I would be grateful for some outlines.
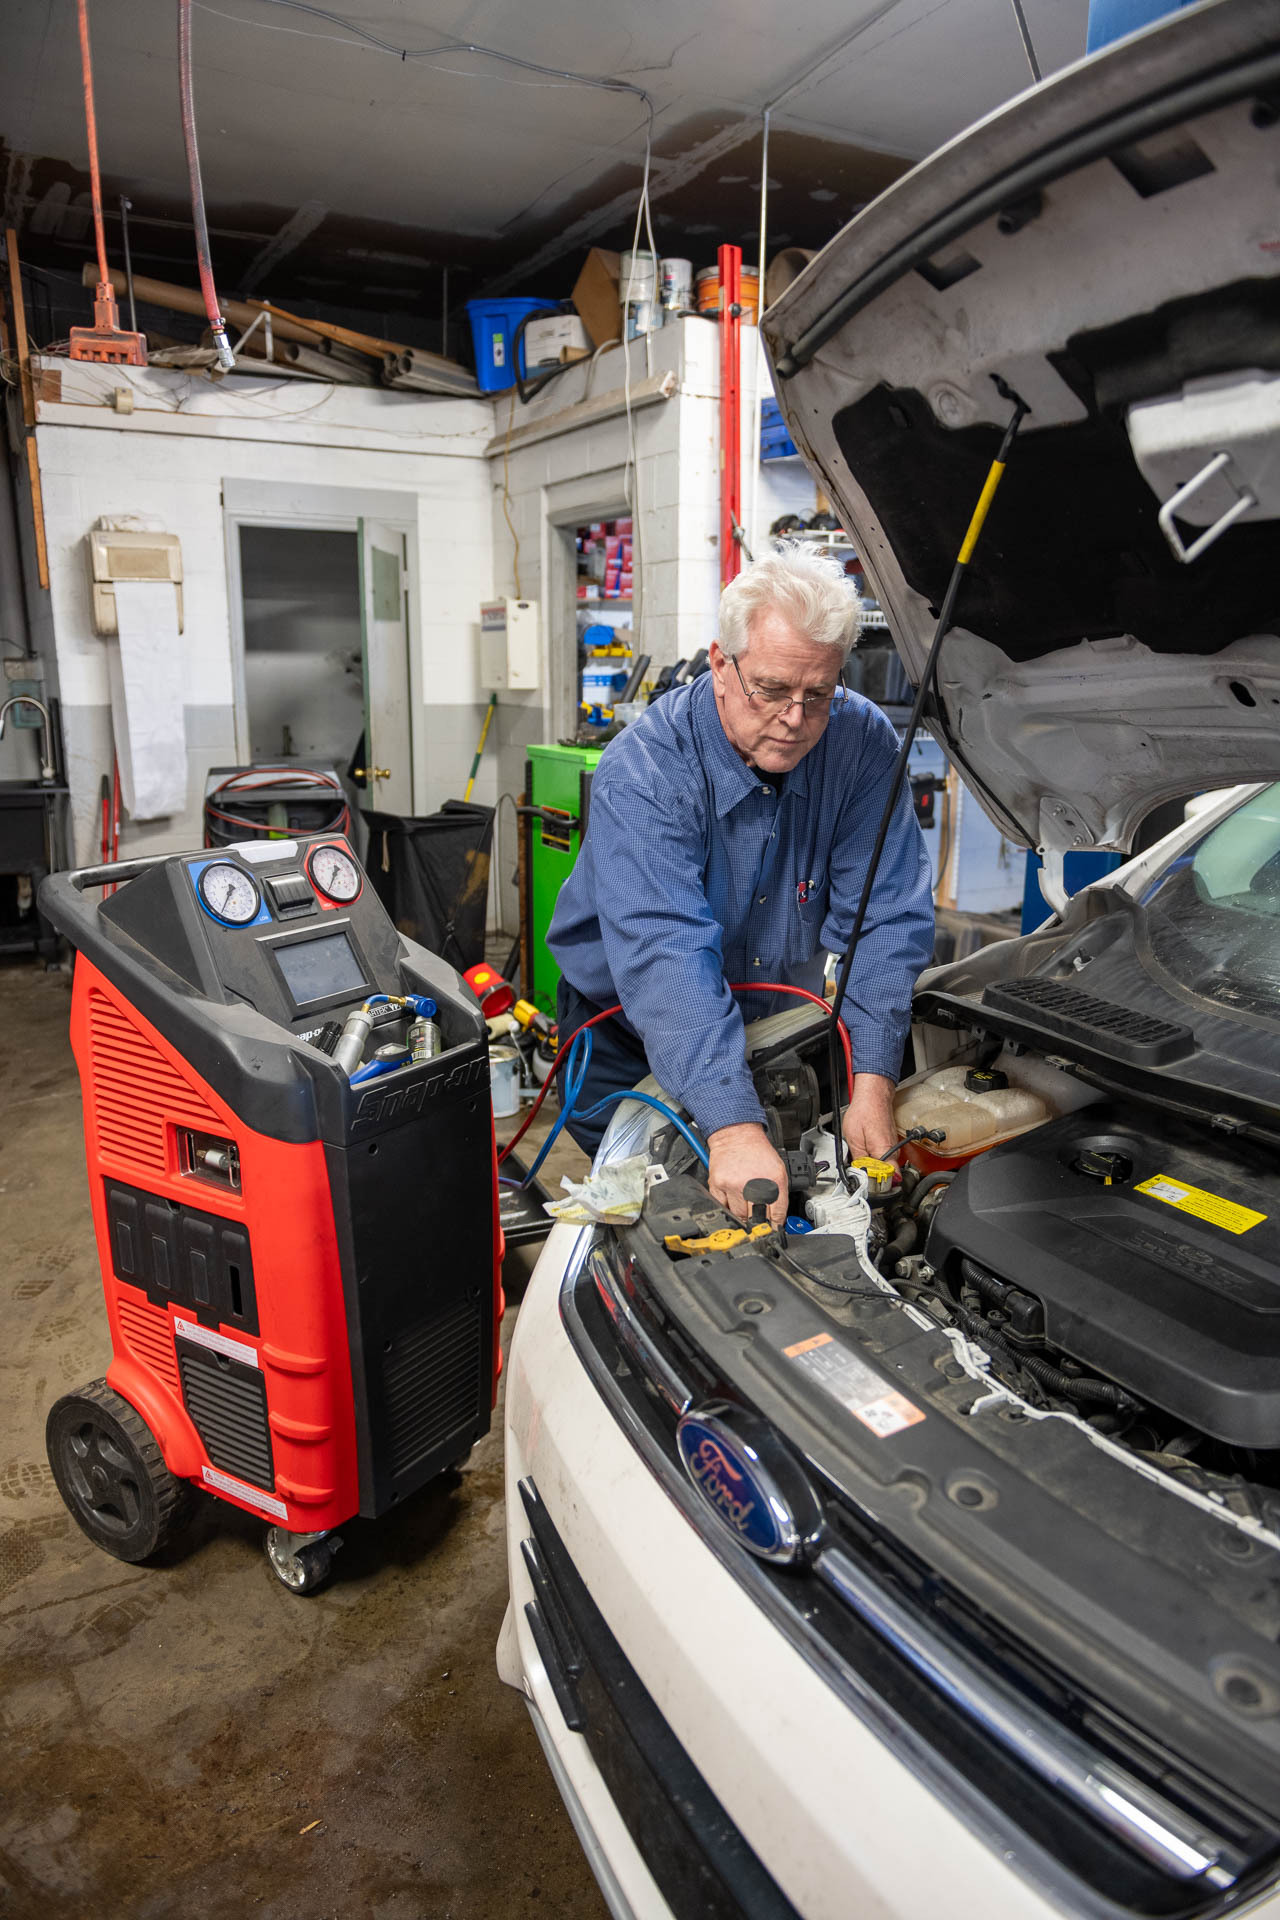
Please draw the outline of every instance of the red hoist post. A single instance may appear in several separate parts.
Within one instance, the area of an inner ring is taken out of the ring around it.
[[[721,376],[721,476],[720,547],[722,588],[735,578],[741,567],[741,551],[738,534],[741,526],[741,388],[740,363],[741,312],[740,301],[742,252],[738,246],[724,245],[719,248]]]

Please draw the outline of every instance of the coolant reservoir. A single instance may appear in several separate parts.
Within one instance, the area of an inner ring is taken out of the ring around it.
[[[1047,1121],[1051,1116],[1047,1101],[1030,1089],[1013,1086],[1003,1071],[954,1066],[938,1070],[900,1090],[894,1104],[895,1120],[900,1136],[917,1127],[945,1131],[943,1142],[914,1141],[903,1149],[903,1159],[923,1171],[953,1169],[975,1154]]]

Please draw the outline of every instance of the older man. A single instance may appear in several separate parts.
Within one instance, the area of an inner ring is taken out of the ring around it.
[[[826,953],[847,943],[899,743],[889,719],[869,701],[839,689],[840,670],[857,633],[859,604],[835,559],[795,545],[746,567],[721,595],[719,639],[711,644],[709,674],[664,696],[610,746],[594,778],[588,831],[578,863],[560,895],[548,942],[562,970],[557,1020],[565,1041],[595,1012],[620,1001],[624,1016],[599,1025],[581,1108],[651,1072],[694,1118],[708,1139],[711,1193],[734,1214],[745,1218],[744,1185],[761,1176],[779,1183],[776,1217],[786,1210],[786,1172],[765,1131],[763,1110],[746,1063],[743,1014],[731,984],[785,982],[818,989]],[[892,1096],[901,1061],[914,979],[930,957],[933,929],[930,864],[907,791],[896,807],[851,976],[843,1013],[852,1037],[855,1077],[843,1131],[853,1154],[880,1154],[893,1144]],[[607,1118],[569,1126],[586,1150],[596,1147]],[[748,1011],[769,1010],[758,995]]]

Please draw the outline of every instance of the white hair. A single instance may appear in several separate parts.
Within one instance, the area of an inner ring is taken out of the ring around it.
[[[741,655],[748,645],[753,617],[768,609],[775,609],[814,643],[838,649],[842,664],[859,635],[861,604],[853,585],[844,573],[842,560],[835,554],[801,542],[783,542],[775,551],[747,565],[721,593],[718,636],[722,650],[730,659]]]

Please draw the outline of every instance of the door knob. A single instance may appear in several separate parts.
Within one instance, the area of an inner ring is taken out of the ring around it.
[[[391,778],[391,769],[375,768],[356,768],[352,770],[352,777],[359,779],[365,779],[382,780]]]

